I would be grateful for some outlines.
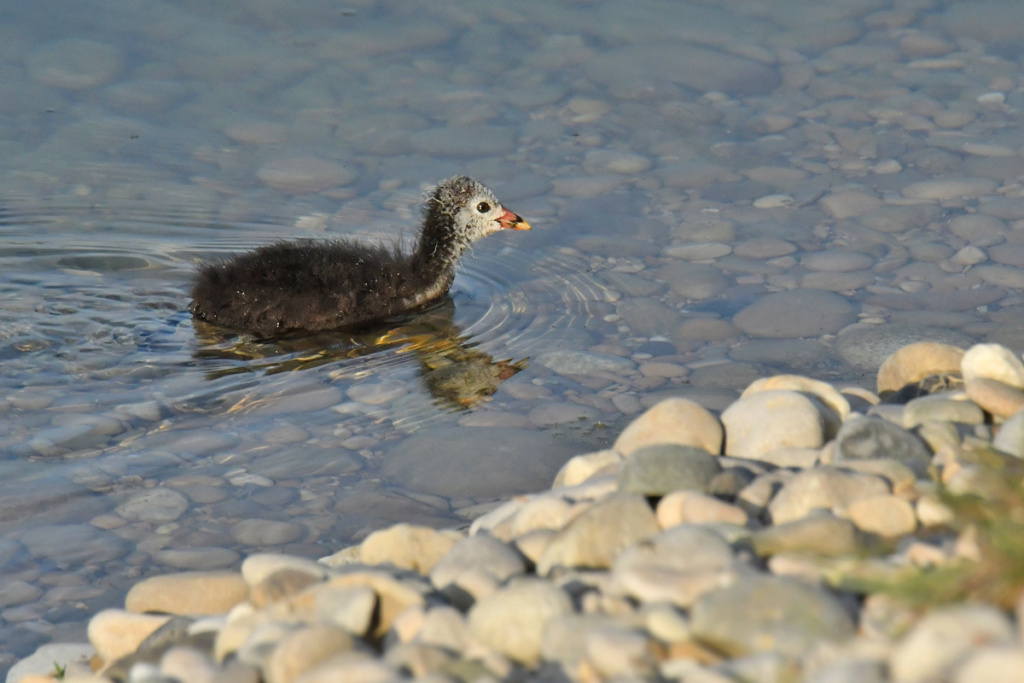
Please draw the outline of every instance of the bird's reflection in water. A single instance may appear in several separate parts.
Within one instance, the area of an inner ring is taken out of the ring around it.
[[[241,361],[234,365],[209,371],[206,377],[216,379],[235,374],[259,372],[270,374],[308,369],[336,363],[342,366],[330,373],[332,379],[354,379],[366,376],[363,368],[354,366],[351,361],[391,350],[397,355],[414,354],[420,369],[419,374],[426,389],[438,403],[450,408],[468,409],[494,394],[502,382],[525,368],[528,360],[497,360],[477,348],[475,342],[463,334],[454,321],[455,304],[448,296],[442,302],[424,311],[397,319],[390,324],[364,330],[337,331],[269,340],[236,333],[198,321],[193,324],[198,343],[196,358]]]

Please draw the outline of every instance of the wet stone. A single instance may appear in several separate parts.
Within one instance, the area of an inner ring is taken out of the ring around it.
[[[621,301],[615,310],[618,314],[635,335],[648,337],[663,334],[667,331],[674,329],[680,322],[680,312],[666,306],[655,299],[646,299],[633,299]]]
[[[95,87],[109,82],[121,68],[121,54],[116,46],[105,43],[75,38],[58,40],[40,45],[31,52],[26,59],[26,65],[29,75],[36,81],[45,85],[62,89],[77,90]]]
[[[88,525],[48,525],[34,528],[21,535],[20,540],[32,555],[62,563],[78,565],[103,563],[121,557],[127,550],[126,544],[119,538],[110,532],[100,530]]]
[[[600,376],[604,373],[622,373],[631,371],[635,366],[634,362],[626,358],[609,354],[601,354],[577,351],[553,351],[541,355],[535,361],[560,374],[567,375],[594,376]]]
[[[177,520],[189,508],[189,501],[184,495],[172,489],[164,488],[155,488],[137,494],[117,507],[117,513],[126,519],[133,521],[140,521],[160,524]]]
[[[238,553],[228,548],[192,546],[187,548],[165,549],[153,553],[153,560],[160,564],[174,569],[203,571],[227,568],[236,564],[240,558]]]
[[[634,451],[624,462],[618,476],[619,490],[650,496],[660,496],[674,491],[685,490],[705,491],[712,478],[722,469],[716,457],[698,448],[669,444],[663,444],[644,447]]]
[[[983,178],[944,178],[913,183],[904,187],[902,193],[905,197],[913,199],[944,200],[968,199],[994,193],[996,186],[993,181]]]
[[[269,187],[290,194],[298,194],[314,192],[351,183],[356,177],[356,173],[336,163],[314,158],[291,158],[266,162],[257,173],[257,178]]]
[[[303,536],[305,531],[302,525],[290,522],[261,519],[247,519],[239,522],[232,527],[232,535],[239,544],[251,546],[270,546],[286,544],[297,540]]]
[[[556,440],[548,435],[525,429],[460,427],[424,429],[395,447],[384,456],[380,471],[386,479],[414,490],[442,496],[488,498],[539,489],[550,484],[558,470],[571,456],[586,449],[565,439]]]
[[[700,301],[714,297],[722,293],[728,287],[729,282],[720,269],[711,265],[699,263],[674,263],[658,269],[655,274],[658,279],[666,281],[673,292],[686,299]]]
[[[848,300],[833,293],[816,290],[800,290],[775,293],[765,296],[736,314],[733,321],[740,330],[754,337],[787,338],[812,337],[835,332],[855,319],[856,309]]]

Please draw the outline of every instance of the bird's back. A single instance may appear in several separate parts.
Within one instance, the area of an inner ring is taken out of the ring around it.
[[[402,302],[415,286],[415,274],[410,270],[409,259],[396,247],[369,246],[339,240],[326,242],[305,241],[276,243],[222,262],[202,265],[192,291],[192,309],[197,318],[222,326],[248,330],[264,338],[296,330],[314,331],[361,325],[395,315],[403,310]]]

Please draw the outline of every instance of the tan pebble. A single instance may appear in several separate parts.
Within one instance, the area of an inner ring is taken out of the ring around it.
[[[964,350],[951,345],[932,342],[918,342],[903,347],[888,357],[879,368],[877,379],[877,389],[879,393],[897,391],[910,384],[914,384],[931,375],[942,374],[959,374]]]
[[[783,194],[771,194],[760,197],[753,202],[754,207],[760,209],[788,208],[794,204],[795,200],[791,195]]]
[[[916,520],[913,508],[908,501],[889,495],[858,500],[851,503],[847,510],[848,516],[860,530],[889,538],[894,538],[912,533],[916,528]]]
[[[703,449],[715,455],[721,451],[723,435],[722,427],[718,420],[708,411],[697,403],[682,398],[670,398],[660,402],[634,420],[619,436],[614,445],[615,450],[627,456],[641,447],[665,443],[692,446]]]
[[[441,558],[463,537],[455,531],[439,531],[433,528],[408,524],[397,524],[389,528],[373,532],[361,543],[361,558],[364,563],[369,565],[390,564],[398,568],[416,571],[423,575],[428,574],[440,558]]]
[[[335,655],[350,651],[354,648],[353,638],[339,627],[325,624],[317,624],[299,630],[285,637],[273,651],[266,664],[264,672],[267,683],[291,683],[303,673]]]
[[[968,398],[988,413],[1000,418],[1007,418],[1024,408],[1024,391],[996,380],[984,378],[975,378],[966,381],[965,388]]]
[[[844,219],[859,216],[880,207],[883,203],[876,195],[858,191],[841,191],[828,194],[818,202],[823,209],[835,219]]]
[[[642,375],[650,377],[655,377],[676,378],[684,376],[688,373],[688,369],[684,366],[673,363],[661,362],[649,362],[641,365],[639,369]]]
[[[402,680],[402,674],[394,668],[364,652],[350,652],[332,657],[324,661],[300,676],[296,683],[335,683],[342,681],[353,683],[387,683],[398,680]]]
[[[247,557],[242,563],[241,570],[242,575],[250,586],[255,586],[271,575],[285,569],[304,572],[316,578],[324,578],[327,574],[327,570],[324,564],[313,560],[294,556],[272,553],[257,553]]]
[[[88,625],[88,639],[104,662],[109,663],[134,652],[147,637],[170,620],[171,616],[139,614],[119,609],[106,609],[93,616]]]
[[[535,529],[514,539],[514,546],[528,559],[535,564],[539,561],[550,541],[554,536],[557,531],[550,529]]]
[[[183,615],[207,615],[224,613],[249,597],[249,587],[239,572],[184,572],[151,577],[136,584],[130,589],[125,599],[126,610],[137,612],[158,612]]]
[[[745,526],[749,520],[747,514],[743,509],[714,497],[695,491],[677,491],[664,496],[659,502],[656,509],[656,516],[660,527],[665,529],[686,523],[704,524],[718,522]]]
[[[613,406],[620,412],[626,415],[636,414],[642,409],[642,405],[636,397],[630,394],[615,394],[611,399]]]
[[[916,503],[915,510],[917,518],[921,525],[926,527],[943,526],[948,526],[953,524],[955,520],[955,515],[951,509],[946,505],[936,496],[932,494],[928,494],[920,497]]]
[[[375,636],[382,636],[387,633],[396,617],[405,609],[412,606],[423,606],[425,602],[423,592],[399,580],[384,572],[376,571],[355,571],[331,578],[328,585],[340,587],[353,586],[367,586],[377,593],[379,601],[379,616]]]
[[[1024,389],[1024,364],[1019,357],[1009,349],[999,344],[976,344],[966,351],[961,361],[961,370],[965,380],[977,378],[993,379],[1018,389]]]
[[[798,375],[784,374],[760,379],[750,384],[741,394],[741,398],[764,391],[785,390],[791,390],[812,395],[836,412],[842,422],[850,415],[850,406],[848,401],[841,393],[828,383]]]
[[[994,192],[996,188],[995,182],[986,178],[941,178],[931,180],[912,183],[903,188],[902,193],[904,197],[915,199],[925,199],[939,201],[943,200],[968,199],[990,194]]]
[[[311,585],[322,580],[301,570],[289,569],[283,569],[267,577],[258,584],[252,588],[250,599],[255,607],[260,608],[303,591]]]
[[[543,641],[544,625],[550,620],[573,611],[572,603],[566,593],[550,583],[534,579],[523,579],[513,583],[494,594],[477,602],[469,612],[468,623],[471,631],[483,644],[520,663],[530,666],[537,664]]]
[[[794,391],[771,390],[759,392],[742,397],[724,410],[721,417],[726,433],[725,453],[732,456],[761,458],[771,451],[783,448],[820,448],[825,442],[826,421],[819,404],[801,393]]]
[[[565,463],[554,479],[553,488],[576,486],[583,483],[599,472],[608,471],[618,466],[622,460],[622,456],[617,450],[607,449],[600,451],[575,456]]]
[[[546,495],[535,498],[522,507],[517,513],[513,522],[512,529],[513,537],[517,538],[525,534],[538,529],[558,530],[564,526],[569,516],[572,506],[568,501],[558,496]]]
[[[605,498],[582,512],[553,537],[537,565],[537,573],[544,577],[557,567],[603,568],[609,567],[620,552],[634,543],[654,535],[659,531],[656,519],[645,498],[639,495],[618,493]]]

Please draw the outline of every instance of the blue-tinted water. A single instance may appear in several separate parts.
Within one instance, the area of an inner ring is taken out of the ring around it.
[[[132,579],[155,572],[233,566],[244,553],[265,550],[324,555],[391,521],[457,525],[494,496],[486,473],[472,470],[492,428],[580,449],[603,447],[635,413],[666,395],[687,395],[716,409],[756,376],[785,370],[867,385],[886,350],[922,335],[960,344],[994,339],[1020,350],[1024,269],[1024,162],[1018,138],[1022,92],[1018,6],[1004,2],[747,2],[296,2],[255,0],[212,9],[201,3],[7,3],[0,39],[0,597],[0,639],[9,651],[4,666],[48,639],[81,638],[83,618],[97,607],[118,602]],[[446,304],[379,332],[264,344],[195,326],[185,312],[194,263],[285,237],[361,236],[367,239],[414,239],[422,194],[444,176],[475,175],[535,226],[533,232],[492,237],[474,247]],[[451,486],[380,475],[394,447],[453,424],[467,428],[448,453]],[[828,292],[766,320],[752,306],[772,293]],[[286,521],[274,537],[242,533],[242,520]],[[508,491],[545,486],[546,480],[507,481]]]

